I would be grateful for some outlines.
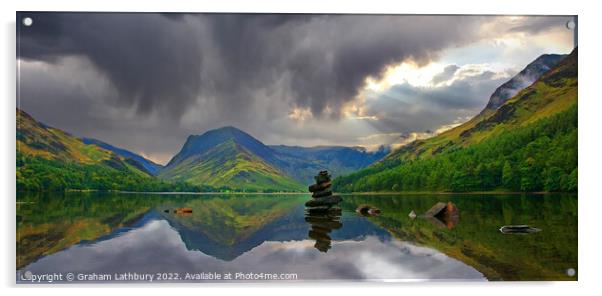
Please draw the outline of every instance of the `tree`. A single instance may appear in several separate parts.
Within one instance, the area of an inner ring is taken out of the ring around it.
[[[544,189],[547,191],[561,191],[562,189],[562,179],[565,174],[560,168],[556,167],[552,167],[547,169],[546,168],[544,175],[545,180],[544,181]]]
[[[517,189],[516,182],[516,175],[509,161],[506,160],[503,167],[502,174],[502,183],[505,188],[513,190]]]

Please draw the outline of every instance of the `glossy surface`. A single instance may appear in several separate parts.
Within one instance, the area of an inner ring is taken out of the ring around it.
[[[173,280],[199,281],[212,279],[197,277],[209,274],[295,274],[297,280],[450,280],[576,280],[577,276],[566,275],[569,269],[577,270],[577,196],[570,195],[344,195],[340,211],[325,213],[308,212],[302,204],[310,197],[306,195],[225,195],[92,193],[73,192],[62,194],[20,194],[17,207],[17,262],[18,282],[26,271],[36,274],[54,273],[90,275],[110,274],[114,282],[123,273],[153,274],[157,282],[157,272],[178,274]],[[433,205],[440,201],[454,203],[460,211],[459,219],[451,220],[420,217]],[[525,224],[540,228],[541,232],[529,234],[503,234],[499,230],[502,225]],[[360,204],[368,204],[382,210],[379,216],[361,216],[354,211]],[[174,213],[175,208],[192,208],[193,213]],[[415,220],[407,216],[413,210],[419,215]]]

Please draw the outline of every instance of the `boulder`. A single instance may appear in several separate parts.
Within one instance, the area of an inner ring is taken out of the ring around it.
[[[458,224],[459,220],[459,211],[455,204],[451,202],[446,203],[442,202],[438,202],[425,213],[424,217],[435,225],[439,227],[446,227],[449,229],[453,228]]]
[[[314,198],[318,198],[323,197],[330,196],[332,195],[332,191],[328,190],[324,191],[318,191],[313,193],[312,196]]]
[[[381,213],[380,209],[377,208],[370,205],[365,204],[361,204],[356,208],[356,212],[362,215],[367,216],[377,216]]]
[[[376,216],[380,215],[381,211],[380,209],[376,208],[372,208],[368,210],[368,215],[372,216]]]
[[[321,184],[326,183],[331,181],[331,176],[329,175],[327,171],[320,171],[319,174],[314,177],[316,184]]]
[[[430,217],[438,217],[443,218],[447,217],[448,218],[452,216],[455,216],[459,215],[459,211],[455,204],[451,202],[446,203],[440,202],[438,202],[425,213],[425,216]]]
[[[313,184],[308,187],[308,190],[313,193],[313,192],[322,191],[331,187],[332,183],[330,181],[326,182],[317,184]]]
[[[429,217],[433,217],[437,215],[443,211],[447,206],[447,204],[442,202],[438,202],[433,206],[426,212],[425,211],[425,216]]]
[[[179,214],[188,214],[193,212],[192,208],[178,208],[174,210],[174,213]]]

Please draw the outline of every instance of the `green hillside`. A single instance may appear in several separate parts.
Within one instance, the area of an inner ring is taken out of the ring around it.
[[[398,191],[482,191],[495,190],[526,191],[577,191],[577,48],[572,53],[532,84],[507,101],[496,110],[487,110],[464,124],[430,139],[417,141],[405,146],[368,168],[334,180],[334,189],[343,192]]]
[[[244,190],[249,192],[256,191],[302,191],[303,187],[297,182],[287,176],[245,148],[234,139],[229,139],[205,151],[201,154],[195,154],[180,161],[177,165],[169,166],[158,175],[161,179],[186,182],[197,185],[209,185],[215,187],[226,187],[237,190]]]
[[[94,145],[87,145],[78,138],[70,135],[62,130],[46,126],[38,122],[24,111],[17,109],[17,120],[16,143],[17,147],[16,168],[17,190],[22,191],[87,190],[134,190],[139,191],[186,190],[195,189],[185,184],[173,184],[160,181],[137,168],[131,160],[120,157],[114,153]]]

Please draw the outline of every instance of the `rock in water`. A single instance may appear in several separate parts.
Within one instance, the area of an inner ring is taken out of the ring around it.
[[[377,216],[381,213],[380,209],[377,208],[370,205],[365,204],[361,204],[363,205],[359,205],[356,209],[356,212],[364,216]]]
[[[438,202],[433,206],[426,212],[425,211],[425,216],[432,217],[436,216],[438,214],[444,210],[447,206],[447,204],[442,202]]]
[[[368,215],[373,216],[377,216],[381,214],[381,210],[377,208],[370,208],[372,209],[368,210]]]
[[[178,208],[174,210],[174,213],[179,214],[189,214],[193,212],[192,208]]]
[[[412,210],[409,214],[408,216],[412,219],[415,219],[417,216],[414,210]]]
[[[458,224],[459,220],[459,211],[455,204],[451,202],[445,203],[439,202],[426,212],[424,216],[432,222],[434,222],[437,226],[446,227],[450,229],[454,228]]]
[[[527,225],[510,225],[506,226],[502,226],[499,231],[505,234],[527,234],[539,232],[541,231],[541,229]]]
[[[425,213],[425,216],[430,217],[457,216],[459,213],[459,211],[455,204],[451,202],[446,203],[440,202],[438,202]]]

